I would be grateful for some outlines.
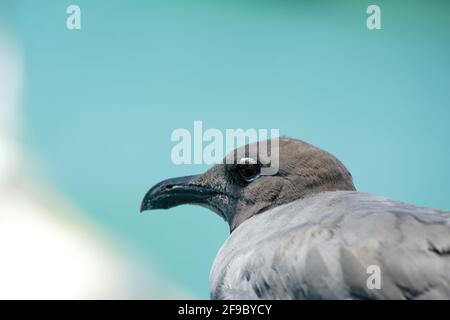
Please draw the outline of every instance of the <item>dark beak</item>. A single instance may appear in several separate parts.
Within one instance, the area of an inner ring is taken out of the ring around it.
[[[221,193],[214,189],[196,184],[192,181],[198,176],[186,176],[184,177],[174,178],[165,180],[152,187],[147,193],[142,201],[140,210],[141,212],[154,209],[166,209],[185,204],[207,204],[207,201],[210,197]]]

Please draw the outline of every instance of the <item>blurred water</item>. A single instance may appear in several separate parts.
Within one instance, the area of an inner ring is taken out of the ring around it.
[[[20,126],[20,105],[24,70],[21,51],[14,37],[1,20],[0,23],[0,203],[0,299],[93,299],[104,298],[186,298],[192,295],[163,276],[148,259],[144,265],[134,248],[111,236],[101,225],[94,223],[89,215],[84,215],[60,193],[46,183],[44,179],[37,177],[33,170],[34,163],[27,155],[27,149],[19,142]]]
[[[450,42],[450,3],[445,1],[377,1],[382,10],[382,31],[368,31],[365,26],[367,1],[177,1],[75,1],[82,9],[82,31],[68,31],[65,27],[65,9],[72,1],[5,1],[9,21],[21,41],[25,56],[25,87],[23,105],[25,121],[24,143],[32,149],[37,169],[100,225],[104,226],[122,242],[133,246],[149,264],[154,260],[168,278],[188,288],[200,297],[208,297],[208,273],[215,254],[227,235],[227,225],[207,210],[196,207],[179,207],[170,211],[138,215],[140,199],[150,186],[164,178],[202,172],[205,166],[174,166],[170,160],[170,133],[178,127],[192,129],[194,120],[203,120],[205,127],[224,128],[279,128],[281,133],[308,141],[333,153],[345,163],[353,174],[357,188],[419,205],[449,210],[450,116]]]

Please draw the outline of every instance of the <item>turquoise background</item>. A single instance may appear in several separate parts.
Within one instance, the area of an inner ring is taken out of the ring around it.
[[[279,128],[281,134],[305,140],[331,152],[344,162],[352,173],[358,189],[418,205],[450,210],[450,18],[450,1],[205,1],[105,1],[101,0],[57,1],[1,1],[2,19],[8,22],[23,47],[25,63],[25,88],[22,104],[25,128],[22,141],[31,148],[37,170],[96,222],[121,241],[136,248],[146,263],[156,263],[165,275],[200,298],[208,298],[208,274],[215,255],[228,233],[228,227],[220,218],[203,208],[186,206],[142,215],[138,214],[140,200],[151,185],[165,178],[202,172],[207,166],[174,166],[170,159],[172,131],[177,128],[193,129],[193,120],[202,120],[205,128]],[[82,31],[68,31],[65,26],[67,6],[73,2],[81,7]],[[370,31],[366,28],[366,9],[369,4],[379,4],[382,11],[382,30]]]

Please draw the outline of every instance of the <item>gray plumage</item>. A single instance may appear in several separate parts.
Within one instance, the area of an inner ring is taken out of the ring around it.
[[[283,137],[280,141],[279,173],[272,176],[252,175],[256,165],[224,164],[215,166],[202,175],[172,179],[161,182],[150,190],[142,202],[141,211],[150,209],[167,208],[182,204],[196,204],[210,208],[227,221],[230,227],[231,234],[218,253],[210,275],[211,298],[216,299],[450,299],[450,213],[407,205],[374,195],[356,192],[351,175],[340,161],[330,154],[304,142]],[[369,270],[374,265],[380,270],[381,288],[371,288],[368,284]],[[236,155],[237,149],[230,156]]]
[[[316,194],[273,209],[248,219],[232,233],[220,250],[214,263],[210,277],[212,299],[437,299],[450,299],[450,223],[449,215],[439,211],[406,205],[368,194],[349,191],[336,191]],[[381,290],[369,289],[366,282],[369,276],[366,269],[372,265],[380,266]]]

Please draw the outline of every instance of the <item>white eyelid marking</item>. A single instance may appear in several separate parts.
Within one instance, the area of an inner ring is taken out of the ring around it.
[[[239,164],[257,164],[257,161],[255,159],[251,158],[241,158],[239,162]]]

